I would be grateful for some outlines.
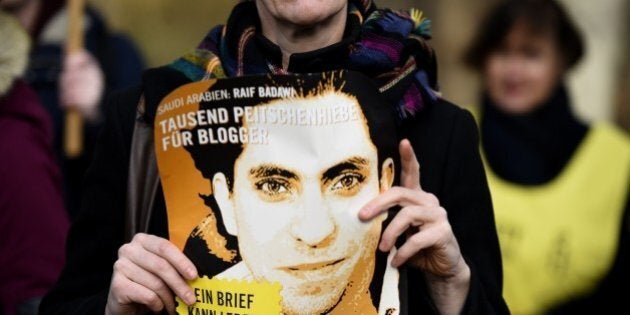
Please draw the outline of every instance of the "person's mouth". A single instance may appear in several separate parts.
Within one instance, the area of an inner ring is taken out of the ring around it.
[[[278,268],[283,271],[291,273],[309,271],[318,271],[322,270],[333,269],[339,265],[347,259],[342,258],[340,259],[332,260],[310,263],[305,263],[287,266],[282,267]]]
[[[509,95],[512,95],[524,93],[524,85],[519,83],[513,82],[509,82],[505,84],[504,84],[503,88],[504,88],[505,93]]]

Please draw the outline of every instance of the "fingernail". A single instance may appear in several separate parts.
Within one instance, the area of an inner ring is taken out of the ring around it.
[[[378,248],[379,246],[379,250],[383,252],[387,252],[387,245],[385,241],[386,240],[381,240],[381,243],[380,241]]]
[[[197,273],[195,269],[195,268],[190,267],[192,268],[188,268],[186,271],[190,280],[197,278]]]
[[[196,303],[196,299],[193,293],[189,291],[185,295],[185,299],[184,297],[185,302],[189,305],[195,304]]]

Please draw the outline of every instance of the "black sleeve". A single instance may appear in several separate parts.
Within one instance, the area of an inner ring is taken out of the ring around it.
[[[442,185],[439,198],[443,207],[447,210],[450,224],[457,239],[462,253],[471,270],[471,278],[469,294],[465,305],[464,314],[509,314],[508,308],[502,297],[502,266],[499,246],[490,194],[479,150],[477,127],[471,114],[464,110],[460,110],[455,117],[450,140],[448,145]]]
[[[103,314],[105,308],[112,272],[113,264],[117,258],[117,251],[123,242],[124,212],[130,141],[134,123],[136,106],[140,93],[140,88],[134,89],[111,97],[107,108],[105,124],[97,143],[94,159],[87,173],[84,184],[85,190],[80,214],[73,223],[67,240],[66,264],[60,278],[52,290],[45,296],[40,308],[41,314]]]
[[[435,194],[448,214],[448,218],[465,260],[471,269],[470,289],[462,314],[509,314],[508,308],[502,297],[502,268],[500,251],[489,190],[482,162],[480,157],[477,128],[471,114],[452,104],[444,101],[434,106],[428,108],[403,129],[403,136],[410,140],[420,164],[421,184],[425,191]],[[428,292],[422,271],[414,268],[408,268],[409,287],[408,296],[410,314],[438,314]]]

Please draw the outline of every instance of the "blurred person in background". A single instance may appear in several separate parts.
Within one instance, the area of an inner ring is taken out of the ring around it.
[[[466,62],[482,74],[483,90],[478,119],[489,184],[491,189],[504,265],[504,296],[513,314],[595,314],[611,307],[619,312],[630,309],[626,290],[630,284],[628,187],[630,172],[630,140],[621,130],[607,123],[585,124],[574,116],[565,82],[568,71],[579,62],[584,50],[581,35],[558,2],[547,0],[509,0],[500,2],[488,15],[466,55]]]
[[[0,8],[14,15],[28,31],[34,43],[25,79],[36,91],[52,118],[54,129],[54,148],[62,170],[67,210],[72,217],[76,216],[79,207],[82,190],[82,179],[89,165],[99,129],[102,125],[102,105],[108,92],[124,88],[140,82],[141,73],[144,67],[143,62],[136,48],[128,38],[120,34],[112,33],[107,27],[102,17],[89,6],[84,16],[85,49],[77,53],[64,56],[64,47],[67,34],[68,18],[64,0],[1,0]],[[84,145],[83,154],[77,158],[68,158],[63,155],[63,139],[65,110],[72,107],[84,117]]]
[[[0,11],[0,232],[0,314],[6,315],[23,314],[37,314],[37,308],[42,297],[54,283],[64,263],[64,243],[69,224],[63,205],[60,173],[52,152],[52,125],[48,114],[38,101],[36,94],[22,79],[27,64],[29,41],[28,35],[13,17]]]

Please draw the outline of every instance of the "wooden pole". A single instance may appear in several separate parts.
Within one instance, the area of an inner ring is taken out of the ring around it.
[[[83,27],[83,21],[85,5],[85,0],[67,0],[67,6],[69,22],[68,29],[68,37],[66,43],[66,54],[71,54],[80,51],[84,45],[83,40],[84,36]],[[71,158],[79,157],[82,153],[83,149],[83,118],[79,112],[75,109],[68,109],[65,114],[64,143],[64,150],[66,157]]]

